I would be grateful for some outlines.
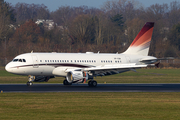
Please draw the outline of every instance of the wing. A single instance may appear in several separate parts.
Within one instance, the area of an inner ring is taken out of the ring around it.
[[[134,63],[135,64],[131,63],[133,64],[126,64],[112,65],[107,65],[94,67],[90,68],[86,68],[85,71],[90,71],[94,73],[95,75],[100,76],[111,75],[120,73],[125,72],[131,70],[133,70],[137,68],[147,67],[147,65],[137,65]]]
[[[147,65],[136,65],[136,63],[132,63],[130,64],[126,64],[110,65],[105,65],[93,67],[80,69],[76,68],[78,69],[73,69],[75,71],[84,71],[93,73],[93,75],[98,76],[103,76],[116,74],[128,71],[137,69],[138,68],[147,67]],[[66,72],[72,71],[72,69],[68,69],[67,68]]]

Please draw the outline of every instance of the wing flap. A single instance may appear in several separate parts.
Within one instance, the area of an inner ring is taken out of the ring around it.
[[[117,65],[110,65],[100,66],[88,68],[83,69],[86,71],[93,71],[106,70],[114,70],[123,69],[127,69],[138,68],[147,67],[147,65],[142,65],[128,64],[121,64]]]

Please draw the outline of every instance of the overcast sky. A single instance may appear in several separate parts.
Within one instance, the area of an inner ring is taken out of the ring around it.
[[[59,8],[57,7],[64,6],[79,6],[86,5],[86,6],[99,8],[107,1],[111,1],[109,0],[4,0],[7,2],[12,3],[10,4],[14,5],[19,2],[21,3],[25,3],[32,4],[32,3],[37,4],[43,4],[47,6],[50,11],[54,11]],[[159,4],[168,3],[168,4],[173,1],[174,1],[176,0],[136,0],[143,4],[143,6],[148,7],[153,4],[157,3]],[[177,0],[175,1],[180,1],[180,0]]]

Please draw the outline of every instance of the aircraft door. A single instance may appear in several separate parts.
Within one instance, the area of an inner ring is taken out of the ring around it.
[[[33,64],[33,68],[38,68],[39,67],[38,60],[37,56],[33,55],[35,56],[32,56]]]

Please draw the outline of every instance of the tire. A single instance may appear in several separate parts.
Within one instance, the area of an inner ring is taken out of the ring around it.
[[[32,86],[34,84],[31,82],[27,82],[27,86]]]
[[[90,81],[89,80],[88,84],[91,88],[91,85],[92,81]]]
[[[72,85],[72,83],[70,83],[66,80],[64,80],[63,83],[65,85]]]
[[[97,82],[96,81],[92,81],[91,83],[92,87],[96,87],[97,86]]]
[[[96,87],[97,86],[97,82],[95,81],[89,81],[88,83],[89,87]]]

